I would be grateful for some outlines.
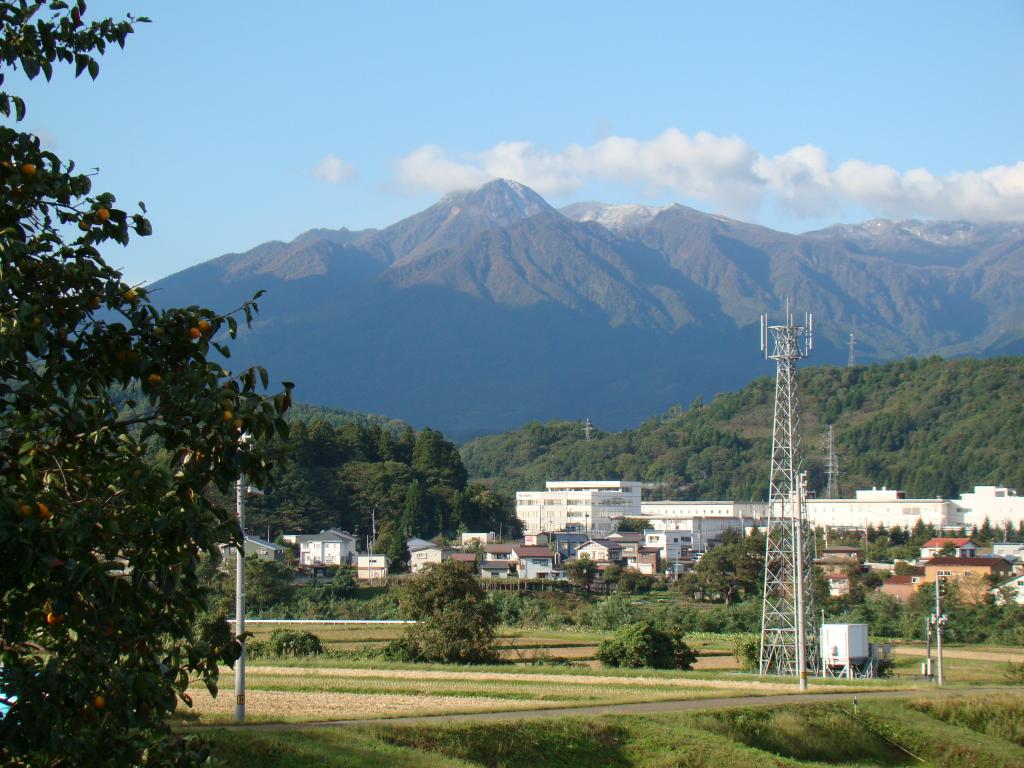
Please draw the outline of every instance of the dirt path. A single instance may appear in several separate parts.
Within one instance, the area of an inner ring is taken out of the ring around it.
[[[1019,690],[1005,687],[976,688],[875,691],[854,691],[848,689],[840,692],[779,694],[764,696],[741,696],[705,699],[575,707],[442,715],[415,716],[295,723],[277,723],[227,726],[221,725],[201,726],[201,728],[219,728],[269,731],[361,726],[416,726],[462,722],[478,722],[566,717],[590,717],[606,715],[629,715],[701,710],[710,710],[801,703],[826,702],[851,702],[855,700],[998,694],[1002,695]]]

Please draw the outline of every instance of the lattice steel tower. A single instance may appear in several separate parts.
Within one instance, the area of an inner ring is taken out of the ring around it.
[[[834,425],[829,424],[825,442],[826,455],[824,468],[826,479],[826,498],[830,499],[837,498],[839,494],[839,460],[835,450],[834,431]]]
[[[777,364],[769,504],[766,534],[766,550],[759,673],[798,676],[801,690],[807,688],[807,669],[817,669],[814,610],[811,601],[811,570],[813,566],[813,539],[806,515],[804,480],[800,471],[796,362],[810,355],[813,342],[812,316],[807,313],[803,326],[795,323],[787,300],[785,324],[770,326],[767,314],[761,317],[761,348],[767,359],[775,360]]]
[[[847,367],[851,368],[856,366],[856,355],[855,351],[856,345],[856,338],[853,332],[849,333],[848,346],[848,360]]]

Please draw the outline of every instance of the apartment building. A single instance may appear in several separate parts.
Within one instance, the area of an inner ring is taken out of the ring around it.
[[[615,530],[618,518],[639,516],[641,511],[641,486],[640,482],[612,480],[608,481],[547,481],[545,491],[521,491],[516,493],[516,514],[523,525],[524,533],[530,535],[544,532],[571,531],[606,534]]]

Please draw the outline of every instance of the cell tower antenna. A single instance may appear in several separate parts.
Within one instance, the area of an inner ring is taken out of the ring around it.
[[[584,424],[585,440],[590,442],[591,436],[593,430],[593,426],[590,418],[587,417]]]
[[[817,624],[811,598],[811,575],[814,540],[807,520],[804,479],[800,470],[798,409],[796,379],[796,362],[809,356],[812,348],[813,323],[811,314],[806,314],[802,325],[795,324],[787,298],[785,323],[770,325],[767,314],[761,317],[761,348],[765,357],[777,363],[769,500],[766,533],[766,548],[759,673],[797,676],[801,690],[807,688],[807,671],[817,669],[817,642],[808,643],[808,638],[814,638]]]
[[[825,441],[826,455],[825,463],[826,487],[826,498],[830,499],[837,498],[840,492],[838,484],[839,478],[839,461],[835,450],[834,431],[834,425],[829,424]]]
[[[847,367],[851,368],[856,366],[856,355],[855,351],[856,345],[856,338],[852,331],[849,335],[848,346],[849,349],[848,354],[848,362]]]

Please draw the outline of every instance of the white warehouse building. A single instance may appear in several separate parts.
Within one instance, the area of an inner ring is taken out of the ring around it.
[[[624,517],[639,517],[641,509],[641,482],[612,480],[608,481],[547,481],[545,491],[521,491],[516,493],[516,515],[523,525],[525,534],[564,531],[579,531],[591,533],[609,533],[616,528],[616,519]]]
[[[704,551],[728,529],[743,530],[764,526],[767,521],[767,502],[706,501],[702,500],[641,502],[641,483],[634,481],[549,481],[544,492],[516,492],[516,513],[527,534],[562,531],[573,531],[599,534],[611,532],[622,518],[640,519],[657,531],[688,531],[691,535],[691,550]],[[811,525],[826,528],[862,529],[866,526],[912,528],[919,522],[942,530],[981,527],[986,520],[996,529],[1008,524],[1016,529],[1024,520],[1024,499],[1013,489],[1000,486],[976,486],[973,492],[961,494],[961,499],[908,499],[902,491],[889,488],[857,490],[853,499],[807,498],[807,513]]]
[[[903,491],[884,488],[880,489],[857,490],[854,499],[831,499],[813,498],[807,500],[807,514],[811,525],[830,528],[845,528],[862,529],[869,526],[892,528],[913,528],[919,520],[926,525],[930,524],[940,530],[953,525],[959,526],[956,502],[939,498],[925,499],[906,499]]]
[[[986,518],[992,526],[1001,527],[1007,524],[1015,528],[1024,522],[1024,497],[1018,496],[1016,490],[998,486],[975,486],[973,493],[962,493],[960,499],[956,501],[958,512],[961,517],[960,523],[970,529],[974,526],[982,527]]]
[[[919,520],[926,525],[930,524],[939,530],[981,527],[987,519],[992,526],[1001,527],[1008,523],[1015,528],[1024,520],[1024,497],[1019,497],[1013,489],[997,486],[976,486],[972,493],[962,493],[960,499],[907,499],[902,491],[884,488],[856,491],[856,499],[807,499],[808,515],[812,525],[836,528],[863,528],[869,525],[876,526],[913,528]]]

